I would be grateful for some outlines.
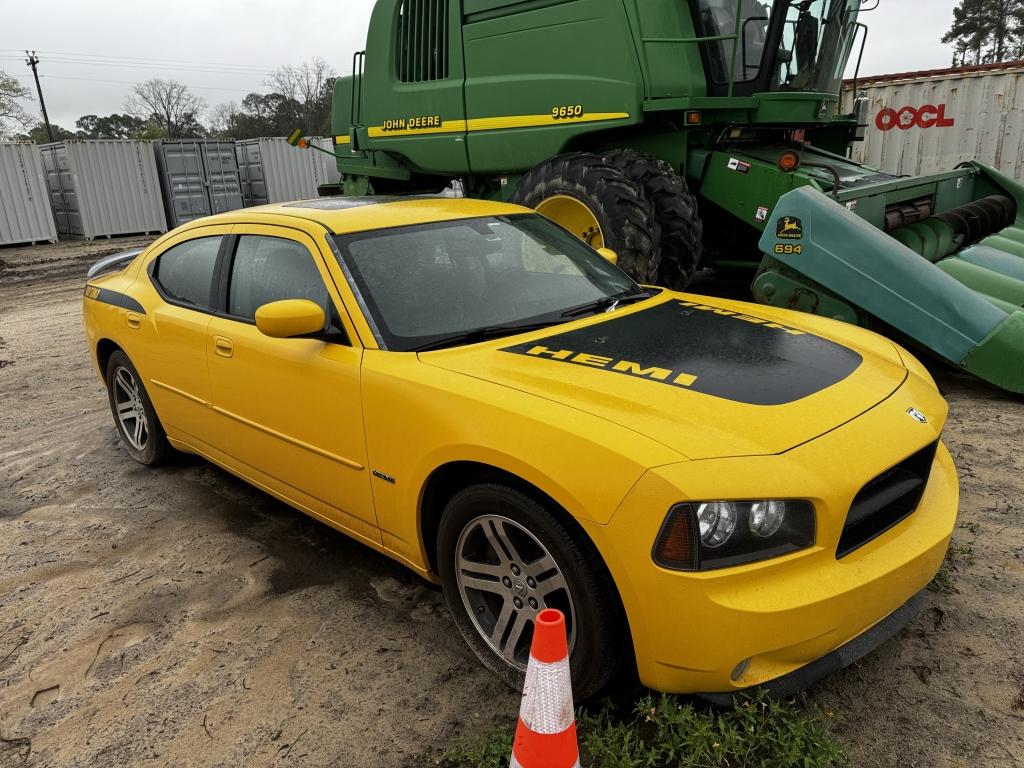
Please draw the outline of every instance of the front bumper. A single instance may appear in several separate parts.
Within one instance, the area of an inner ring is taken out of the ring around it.
[[[730,693],[700,694],[701,698],[716,706],[728,706],[733,704],[739,696],[761,690],[776,698],[787,698],[807,689],[826,677],[856,662],[889,640],[919,614],[924,604],[926,590],[922,590],[887,617],[860,635],[828,654],[788,674],[760,685]]]
[[[885,533],[838,560],[835,553],[851,501],[866,482],[938,438],[947,408],[939,395],[921,379],[911,376],[905,385],[879,406],[829,433],[781,455],[686,462],[651,470],[637,483],[607,526],[587,526],[617,585],[629,623],[640,679],[647,686],[664,692],[730,694],[780,679],[808,683],[851,655],[844,651],[798,676],[793,673],[831,655],[895,613],[930,582],[944,558],[956,519],[959,486],[949,451],[940,443],[922,500],[914,512]],[[652,544],[672,502],[722,499],[802,498],[813,502],[818,516],[815,546],[785,557],[717,571],[686,573],[659,568],[651,558]],[[920,424],[906,414],[913,407],[929,415],[929,424]]]

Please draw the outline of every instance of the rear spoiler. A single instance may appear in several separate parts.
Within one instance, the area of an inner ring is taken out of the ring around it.
[[[92,278],[104,274],[122,269],[133,259],[143,252],[144,248],[136,248],[106,256],[95,263],[90,267],[87,273],[87,278]]]

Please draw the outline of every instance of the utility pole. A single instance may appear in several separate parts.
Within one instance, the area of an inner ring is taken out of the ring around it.
[[[42,114],[46,129],[49,143],[54,142],[51,126],[48,117],[41,87],[37,70],[39,59],[35,51],[30,52],[26,50],[25,52],[27,57],[26,63],[32,69],[39,98]]]

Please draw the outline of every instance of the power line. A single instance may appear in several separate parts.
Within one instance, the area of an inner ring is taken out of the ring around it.
[[[43,79],[56,79],[81,81],[131,85],[138,85],[140,81],[131,81],[103,79],[56,75],[43,75]],[[248,94],[254,92],[252,89],[225,88],[221,88],[206,86],[194,86],[186,84],[190,88],[196,90],[206,90],[227,92],[244,93]]]
[[[86,67],[99,67],[123,69],[138,71],[149,71],[186,72],[200,74],[217,74],[248,78],[261,77],[268,77],[274,74],[271,70],[251,71],[247,70],[221,69],[211,67],[184,65],[139,64],[119,62],[107,62],[95,60],[80,60],[51,56],[47,56],[47,63],[53,64],[73,66],[77,68]],[[0,60],[15,60],[15,57],[0,57]]]
[[[270,70],[270,65],[241,64],[236,62],[213,62],[197,60],[169,59],[157,57],[144,57],[122,56],[110,54],[95,54],[53,51],[39,51],[48,56],[68,56],[81,58],[98,59],[109,61],[119,60],[167,64],[180,64],[203,65],[241,69]],[[0,53],[20,53],[15,49],[0,49]]]

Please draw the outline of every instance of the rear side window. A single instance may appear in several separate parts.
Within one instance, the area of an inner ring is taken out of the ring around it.
[[[218,253],[221,246],[222,236],[197,238],[177,245],[164,252],[157,260],[154,279],[168,299],[209,310],[213,305],[211,301],[214,275]]]
[[[281,238],[261,236],[240,236],[232,267],[229,288],[228,312],[233,316],[253,320],[257,309],[265,304],[285,299],[308,299],[323,307],[327,316],[331,315],[327,291],[310,251],[299,243]]]

